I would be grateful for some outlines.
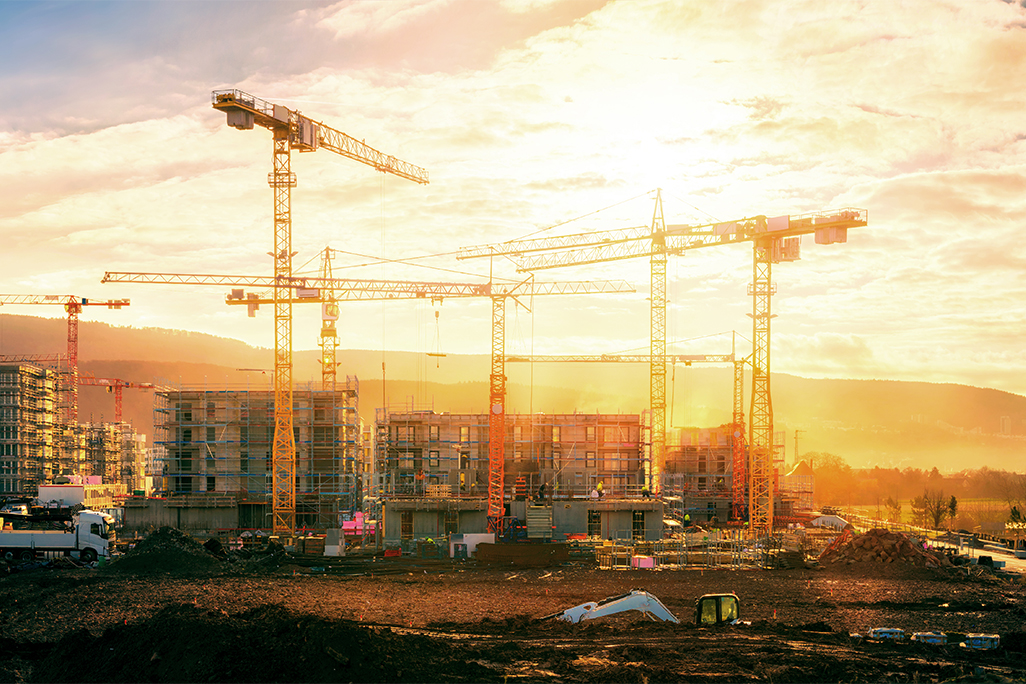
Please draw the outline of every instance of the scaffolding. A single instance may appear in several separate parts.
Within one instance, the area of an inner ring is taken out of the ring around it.
[[[158,391],[155,406],[155,459],[160,465],[161,491],[176,497],[191,494],[233,495],[239,503],[257,507],[251,527],[268,527],[272,489],[272,455],[274,431],[274,395],[272,390],[226,385],[216,390],[205,386],[168,386]],[[335,393],[316,387],[313,383],[297,384],[293,393],[293,426],[296,448],[296,526],[318,529],[338,527],[344,514],[358,509],[361,494],[359,459],[362,439],[359,415],[359,380],[347,375],[345,383],[336,383]]]
[[[56,398],[56,379],[55,371],[31,364],[14,363],[0,366],[0,492],[33,496],[37,495],[39,485],[48,481],[60,469],[53,446],[53,434]]]
[[[119,425],[108,423],[87,423],[81,428],[85,438],[85,463],[87,472],[79,473],[101,478],[105,482],[113,483],[120,482],[122,460],[122,432]]]
[[[544,484],[548,494],[555,496],[585,496],[602,481],[605,494],[612,496],[638,496],[646,484],[641,442],[641,424],[638,414],[507,414],[503,450],[505,463],[503,489],[512,494],[517,486],[533,495]],[[401,410],[377,409],[374,465],[380,489],[374,494],[387,497],[423,496],[428,492],[445,490],[452,497],[486,496],[489,470],[489,422],[487,414],[457,414],[405,408]]]
[[[733,442],[728,425],[721,428],[707,429],[686,428],[673,432],[668,446],[661,491],[664,496],[675,497],[699,494],[707,496],[731,497],[733,468]]]

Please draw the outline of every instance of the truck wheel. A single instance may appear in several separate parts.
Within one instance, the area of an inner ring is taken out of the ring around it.
[[[8,551],[4,552],[4,559],[8,561],[14,560],[15,556],[13,552],[11,551]]]
[[[97,556],[96,551],[90,548],[86,548],[80,552],[80,558],[83,562],[87,563],[91,563],[97,560]]]
[[[20,554],[20,559],[23,561],[30,561],[34,560],[35,555],[33,551],[29,550],[23,550]]]

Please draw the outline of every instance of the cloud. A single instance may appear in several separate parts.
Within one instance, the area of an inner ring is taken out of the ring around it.
[[[342,2],[328,9],[316,25],[333,32],[336,39],[365,38],[372,35],[393,33],[431,19],[433,15],[443,12],[453,4],[453,0],[394,0],[390,2]]]
[[[417,186],[325,151],[291,158],[298,181],[291,206],[297,269],[329,244],[357,253],[403,258],[524,235],[567,221],[566,232],[649,224],[653,211],[651,188],[663,187],[668,222],[696,222],[854,206],[869,209],[870,226],[850,231],[848,243],[821,247],[806,239],[801,262],[774,266],[774,368],[793,372],[1000,382],[1026,392],[1026,383],[999,367],[1020,362],[1024,253],[1019,245],[1026,167],[1023,89],[1008,87],[1025,79],[1022,6],[1012,3],[710,2],[500,2],[400,2],[256,3],[241,12],[237,3],[0,3],[0,55],[10,67],[0,77],[0,181],[6,190],[0,223],[8,245],[0,259],[10,289],[71,290],[94,296],[102,270],[269,272],[272,213],[269,132],[232,130],[208,105],[212,87],[237,87],[296,109],[431,172],[431,185]],[[639,259],[540,273],[545,280],[628,278],[643,292],[633,300],[555,301],[538,306],[536,335],[554,352],[648,346],[649,262]],[[682,340],[729,329],[750,330],[751,248],[737,246],[691,254],[671,261],[668,335]],[[240,337],[267,347],[273,341],[268,316],[252,321],[225,309],[222,292],[104,285],[103,296],[131,296],[137,320]],[[358,347],[369,331],[392,346],[416,344],[413,334],[380,332],[418,309],[391,303],[354,307],[345,339]],[[488,302],[446,302],[453,352],[487,349]],[[336,268],[363,277],[463,280],[464,276],[397,263],[355,267],[372,259],[340,257]],[[313,347],[317,317],[304,314],[296,322],[299,346]],[[488,273],[488,263],[423,260],[465,273]],[[512,263],[496,261],[496,277],[515,277]]]

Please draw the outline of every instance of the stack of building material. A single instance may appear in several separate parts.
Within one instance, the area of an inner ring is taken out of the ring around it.
[[[632,565],[633,550],[633,546],[622,546],[611,542],[607,542],[601,546],[596,548],[596,560],[600,569],[614,569],[619,568],[630,569]]]
[[[912,541],[904,534],[883,529],[872,529],[864,534],[855,536],[851,540],[836,547],[829,547],[820,557],[820,563],[858,562],[903,563],[911,563],[919,567],[929,567],[948,566],[952,564],[943,553],[934,554],[924,550],[920,545]]]

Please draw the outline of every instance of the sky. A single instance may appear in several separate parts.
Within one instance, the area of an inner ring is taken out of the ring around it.
[[[259,275],[272,273],[271,135],[267,130],[235,131],[210,104],[213,89],[236,88],[295,110],[430,172],[430,185],[418,185],[324,150],[291,157],[298,184],[292,193],[294,269],[315,274],[324,248],[332,246],[334,275],[356,278],[466,282],[519,278],[511,261],[455,260],[457,248],[524,237],[648,225],[660,187],[667,223],[698,223],[853,207],[868,210],[868,227],[850,230],[846,244],[818,245],[806,236],[800,261],[774,266],[772,370],[801,376],[953,382],[1026,394],[1026,352],[1020,338],[1026,322],[1026,88],[1026,0],[689,0],[410,0],[322,2],[0,2],[0,236],[0,292],[132,299],[123,310],[87,309],[82,318],[118,325],[193,330],[273,347],[273,319],[269,306],[253,318],[223,303],[227,288],[100,283],[105,271]],[[538,298],[507,309],[507,352],[544,354],[647,352],[649,341],[649,263],[638,259],[538,272],[537,280],[627,280],[638,288],[633,294]],[[751,340],[752,248],[735,244],[669,259],[668,350],[692,354],[728,354],[733,330]],[[491,304],[480,299],[345,304],[339,327],[342,348],[488,354]],[[320,310],[296,306],[293,348],[316,349]],[[10,307],[4,313],[61,317],[58,307]]]

